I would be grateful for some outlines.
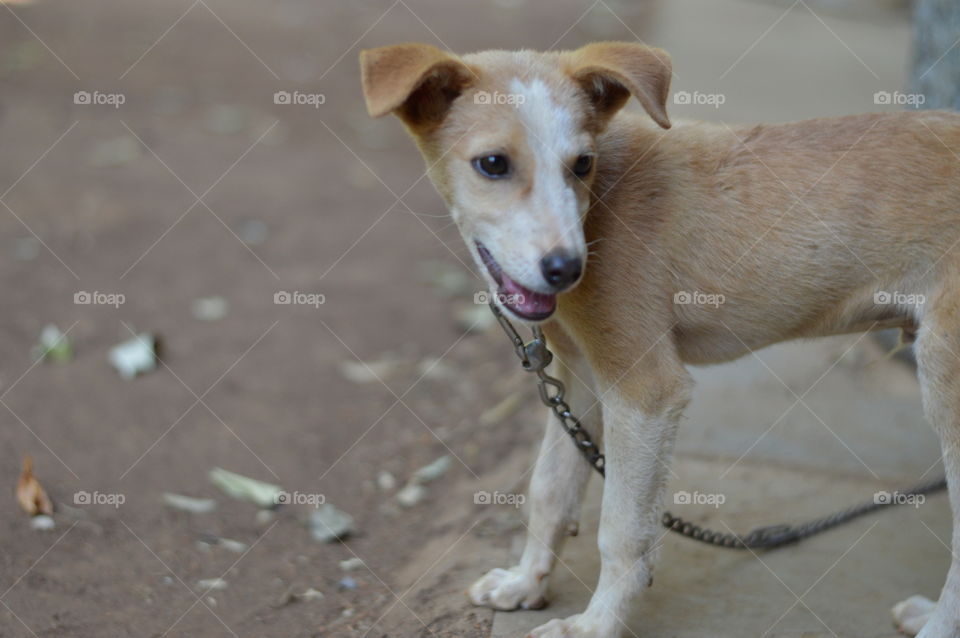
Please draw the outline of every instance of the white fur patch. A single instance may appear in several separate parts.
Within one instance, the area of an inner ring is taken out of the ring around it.
[[[577,132],[571,112],[557,101],[544,81],[540,79],[535,79],[527,83],[515,78],[511,83],[511,91],[524,98],[516,105],[526,128],[531,134],[530,144],[533,149],[543,155],[558,158],[564,158],[579,151],[573,145]]]
[[[550,89],[542,79],[536,79],[526,82],[514,78],[510,87],[515,94],[524,98],[517,103],[518,114],[526,132],[528,146],[536,158],[532,204],[536,211],[549,214],[553,219],[535,219],[541,227],[528,229],[532,232],[542,232],[542,223],[553,223],[562,243],[576,248],[581,235],[580,216],[583,212],[568,181],[569,175],[567,164],[585,149],[579,147],[580,132],[577,128],[573,114]]]

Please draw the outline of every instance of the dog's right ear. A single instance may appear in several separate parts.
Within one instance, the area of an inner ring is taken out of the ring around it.
[[[363,89],[369,114],[375,118],[394,112],[409,126],[418,127],[439,124],[446,114],[452,102],[472,80],[474,74],[459,58],[434,46],[422,44],[402,44],[361,51],[360,55]]]

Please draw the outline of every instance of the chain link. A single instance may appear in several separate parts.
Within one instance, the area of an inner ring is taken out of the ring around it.
[[[721,532],[702,527],[665,511],[662,517],[662,525],[671,531],[691,539],[714,546],[732,549],[773,549],[811,537],[873,511],[899,504],[903,500],[885,499],[865,502],[808,522],[796,525],[782,524],[759,527],[742,536],[731,532]],[[511,341],[524,369],[537,375],[540,399],[557,417],[561,425],[590,464],[601,476],[605,476],[605,457],[564,399],[566,389],[562,381],[546,373],[546,369],[554,359],[539,325],[532,328],[533,339],[526,343],[509,320],[492,301],[490,307],[502,328]],[[924,495],[946,489],[946,479],[942,477],[896,493],[902,496]]]
[[[579,419],[573,413],[564,398],[566,389],[562,381],[548,374],[546,370],[553,358],[552,352],[547,348],[546,339],[539,326],[532,328],[533,340],[526,344],[510,321],[495,304],[491,302],[490,306],[499,323],[513,343],[524,370],[537,374],[538,380],[538,389],[541,400],[555,414],[564,430],[571,436],[578,448],[589,462],[601,475],[605,475],[605,459],[599,448],[593,441]]]

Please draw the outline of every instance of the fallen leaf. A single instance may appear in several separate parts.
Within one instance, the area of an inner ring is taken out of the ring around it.
[[[401,506],[408,508],[413,507],[421,502],[426,496],[427,491],[424,485],[439,478],[449,470],[452,462],[452,456],[444,455],[433,462],[421,468],[414,473],[404,487],[396,493],[395,498]]]
[[[72,346],[70,341],[66,334],[62,333],[56,325],[52,324],[48,324],[41,332],[38,342],[34,347],[32,351],[32,355],[34,359],[43,359],[57,363],[64,363],[70,361],[72,357]]]
[[[199,514],[212,512],[216,509],[217,505],[213,499],[209,499],[195,498],[172,493],[164,493],[162,497],[165,504],[176,509]]]
[[[239,541],[225,538],[219,538],[217,544],[217,545],[235,553],[241,554],[247,551],[248,545]]]
[[[331,542],[342,539],[356,531],[353,517],[330,504],[321,505],[311,513],[308,523],[312,537],[316,540],[324,542]]]
[[[311,587],[306,590],[301,594],[297,596],[300,600],[307,601],[320,600],[324,598],[324,594],[322,592]]]
[[[219,468],[213,468],[209,473],[210,480],[218,487],[232,497],[241,500],[252,502],[262,508],[273,508],[282,503],[284,494],[283,489],[279,486],[250,478]]]
[[[40,514],[50,516],[53,512],[53,505],[43,488],[33,475],[33,464],[31,456],[24,456],[23,467],[18,483],[16,493],[18,502],[25,512],[32,516]]]
[[[417,371],[421,378],[426,379],[448,379],[457,373],[455,368],[438,357],[426,357],[417,365]]]
[[[140,374],[155,370],[157,363],[157,341],[154,335],[147,333],[142,333],[112,348],[109,352],[108,357],[110,362],[124,380],[130,380]]]
[[[348,559],[340,561],[339,564],[340,568],[344,571],[352,571],[359,568],[363,567],[365,565],[363,560],[358,557],[353,557]]]
[[[213,578],[209,579],[204,579],[196,582],[198,588],[206,590],[204,593],[208,593],[213,590],[222,590],[227,588],[228,585],[224,578]]]
[[[452,463],[452,457],[449,455],[444,455],[433,462],[417,470],[411,478],[411,482],[415,482],[421,484],[429,482],[439,478],[448,471]]]
[[[48,531],[55,528],[55,521],[51,516],[41,514],[31,517],[30,523],[32,529],[42,531]]]
[[[389,356],[377,361],[369,361],[365,362],[353,360],[346,360],[341,362],[339,368],[341,375],[348,380],[359,384],[377,382],[384,382],[395,374],[401,366],[401,362]]]

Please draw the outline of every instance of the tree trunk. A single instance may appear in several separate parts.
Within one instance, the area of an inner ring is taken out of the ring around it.
[[[922,108],[960,110],[960,2],[956,0],[919,0],[916,5],[914,20],[913,63],[910,82],[910,92],[923,94],[926,98]]]

